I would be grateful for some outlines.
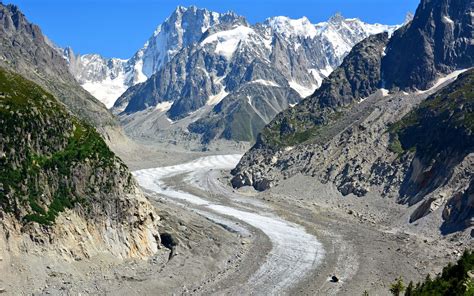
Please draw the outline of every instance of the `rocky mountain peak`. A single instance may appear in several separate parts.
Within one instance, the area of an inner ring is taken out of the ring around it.
[[[35,25],[28,22],[23,14],[16,5],[10,4],[5,6],[0,3],[0,26],[4,32],[8,34],[12,34],[15,32],[20,31],[24,29],[26,33],[31,35],[34,38],[39,38],[43,39],[43,35],[41,34],[41,30]]]
[[[413,20],[414,16],[414,14],[413,13],[409,11],[408,13],[407,11],[407,13],[404,20],[404,24],[407,24]]]
[[[129,60],[109,59],[99,56],[88,54],[67,59],[71,55],[64,55],[69,62],[70,70],[83,87],[100,100],[110,108],[118,97],[122,94],[131,86],[145,81],[152,75],[158,71],[167,63],[182,49],[199,42],[210,28],[217,30],[221,30],[238,25],[248,26],[246,19],[231,12],[221,14],[193,6],[188,7],[178,6],[165,21],[156,28],[152,35],[138,51]]]
[[[328,21],[329,23],[337,25],[343,23],[345,21],[345,17],[339,12],[336,12]]]
[[[75,54],[73,49],[69,46],[65,47],[62,51],[64,56],[68,61],[69,59],[69,58],[74,56]]]
[[[108,127],[112,127],[116,124],[115,120],[99,101],[94,98],[82,88],[68,69],[68,64],[63,52],[56,47],[42,32],[38,26],[30,22],[15,5],[0,5],[0,66],[20,74],[44,87],[69,107],[72,112],[78,116],[87,120],[103,131]]]
[[[173,14],[182,14],[188,10],[188,6],[187,8],[186,6],[178,5],[174,11],[173,10]],[[190,9],[196,10],[197,8],[196,6],[192,5],[193,6],[189,6]]]
[[[299,36],[306,37],[314,37],[317,33],[315,26],[310,22],[308,18],[304,17],[297,19],[291,19],[287,17],[283,16],[279,16],[270,18],[265,21],[265,24],[272,28],[273,31],[280,34],[285,37]]]

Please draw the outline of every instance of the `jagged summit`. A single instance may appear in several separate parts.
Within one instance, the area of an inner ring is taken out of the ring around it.
[[[338,24],[344,22],[346,19],[342,14],[341,12],[337,12],[327,21],[334,24]]]
[[[192,6],[188,7],[178,6],[172,14],[161,24],[155,30],[152,35],[138,51],[129,60],[114,59],[108,59],[95,54],[79,55],[69,60],[71,71],[84,88],[103,102],[110,108],[118,97],[130,86],[143,82],[173,58],[179,50],[198,42],[209,28],[225,23],[238,23],[247,24],[245,19],[231,12],[222,14]]]
[[[299,19],[292,19],[288,17],[282,16],[276,16],[278,17],[273,17],[266,20],[265,24],[271,27],[273,31],[281,34],[286,37],[296,36],[300,36],[308,38],[314,38],[317,34],[316,26],[312,24],[307,17],[303,17]]]
[[[414,16],[414,14],[412,12],[408,11],[406,15],[404,20],[404,24],[407,24],[413,20]]]
[[[194,6],[178,6],[164,22],[158,26],[152,35],[142,48],[126,61],[118,62],[118,59],[108,59],[96,55],[88,54],[69,59],[72,71],[77,79],[85,88],[109,107],[113,105],[114,101],[131,86],[145,81],[170,61],[178,52],[184,48],[202,41],[209,35],[220,32],[229,31],[238,27],[245,31],[254,31],[256,35],[261,35],[260,42],[257,46],[264,47],[272,41],[256,28],[262,26],[271,32],[281,34],[283,38],[314,38],[318,35],[327,35],[322,39],[329,39],[328,41],[337,52],[336,57],[329,57],[330,61],[328,66],[334,66],[340,62],[339,57],[350,50],[350,47],[362,38],[372,34],[371,25],[358,21],[353,32],[332,32],[342,28],[337,28],[335,23],[330,27],[327,23],[313,24],[305,17],[296,20],[281,16],[267,19],[263,24],[251,26],[244,17],[238,15],[231,11],[224,13],[218,13]],[[228,33],[232,35],[221,34],[229,43],[222,46],[236,43],[231,47],[236,47],[242,36],[240,32]],[[300,94],[303,88],[315,88],[305,81],[299,89]],[[316,86],[321,78],[317,78],[312,84]],[[344,18],[339,15],[332,18],[334,20]],[[378,32],[389,28],[380,28],[374,30]],[[353,21],[350,21],[346,23],[351,28]],[[70,49],[68,53],[64,52],[66,57],[70,57]],[[324,73],[328,73],[326,65]],[[292,46],[299,47],[299,43]]]

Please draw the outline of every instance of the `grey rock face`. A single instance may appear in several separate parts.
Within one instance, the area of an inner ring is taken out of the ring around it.
[[[324,81],[316,94],[311,97],[311,101],[317,101],[320,107],[338,107],[351,104],[355,100],[363,100],[376,91],[379,87],[381,74],[380,71],[380,63],[384,49],[388,40],[388,33],[383,33],[369,37],[356,45],[348,56],[344,60],[342,66],[334,71],[329,78]]]
[[[417,9],[414,19],[403,28],[397,31],[391,39],[387,47],[386,54],[383,60],[383,77],[387,88],[415,89],[427,89],[440,74],[446,74],[458,69],[470,68],[474,64],[473,19],[473,2],[469,0],[445,0],[439,1],[423,0]]]
[[[444,222],[441,228],[443,233],[450,233],[468,228],[469,227],[473,227],[474,225],[473,216],[474,218],[474,185],[472,180],[465,191],[461,190],[448,201],[445,207],[443,212],[443,216]],[[472,169],[472,163],[471,166]]]
[[[417,203],[438,189],[450,183],[454,200],[447,207],[451,209],[453,216],[447,215],[449,221],[444,226],[446,231],[462,222],[467,228],[471,222],[467,217],[468,213],[472,213],[473,204],[470,200],[471,193],[469,188],[472,181],[472,154],[474,150],[474,126],[469,118],[474,110],[473,96],[474,92],[474,71],[472,69],[460,75],[458,79],[425,101],[411,113],[392,127],[393,141],[399,141],[403,150],[415,150],[413,161],[400,188],[400,201],[412,205]],[[444,198],[452,198],[448,194],[444,193]],[[459,208],[462,203],[464,208]]]
[[[96,126],[101,131],[108,127],[117,125],[116,121],[111,113],[106,110],[105,106],[88,93],[77,83],[75,79],[69,72],[67,63],[63,57],[43,34],[38,26],[31,24],[16,6],[12,5],[6,6],[0,3],[0,66],[12,70],[21,74],[29,79],[34,81],[52,93],[60,100],[68,106],[73,113]]]
[[[196,121],[189,125],[188,129],[193,132],[203,135],[203,142],[208,142],[216,138],[223,138],[229,140],[246,141],[250,142],[254,140],[262,128],[277,114],[278,110],[283,110],[288,106],[297,103],[300,98],[297,92],[289,87],[284,87],[268,86],[256,83],[252,84],[245,84],[216,105],[208,115]]]

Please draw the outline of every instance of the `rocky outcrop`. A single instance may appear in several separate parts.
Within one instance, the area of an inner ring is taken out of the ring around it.
[[[42,33],[39,27],[29,22],[19,9],[13,5],[4,5],[0,3],[0,66],[12,70],[37,83],[53,94],[71,110],[74,114],[92,124],[103,132],[118,125],[112,114],[108,112],[105,106],[83,89],[69,72],[68,64],[62,55],[51,42]]]
[[[473,2],[468,0],[422,0],[412,21],[406,26],[395,33],[388,44],[382,65],[384,82],[387,88],[414,89],[426,89],[430,87],[437,77],[447,74],[457,69],[463,69],[471,67],[474,63],[473,24]]]
[[[441,228],[442,232],[446,234],[465,229],[469,227],[473,227],[474,225],[473,216],[474,218],[474,185],[472,179],[470,183],[466,190],[462,190],[456,193],[449,201],[445,206],[443,213],[444,222]]]
[[[147,258],[156,252],[160,241],[157,226],[159,219],[150,203],[142,194],[125,164],[111,152],[102,138],[92,126],[73,116],[50,94],[37,85],[18,75],[0,68],[0,247],[16,254],[38,250],[58,254],[68,259],[80,259],[104,252],[123,258]]]
[[[458,166],[474,149],[474,127],[471,116],[474,110],[473,96],[474,92],[474,69],[460,75],[457,80],[426,100],[414,111],[391,127],[393,146],[400,146],[403,151],[411,150],[416,151],[415,156],[405,181],[400,190],[402,201],[411,204],[417,203],[422,198],[434,190],[444,185],[452,176],[454,167]]]

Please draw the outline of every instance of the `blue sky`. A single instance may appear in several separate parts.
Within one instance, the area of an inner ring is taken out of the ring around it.
[[[161,22],[167,18],[178,5],[188,6],[193,5],[219,12],[232,10],[239,14],[244,16],[252,23],[260,22],[271,16],[282,15],[294,18],[306,16],[314,23],[326,20],[336,12],[340,12],[346,17],[357,17],[367,22],[377,22],[387,24],[395,24],[402,23],[407,12],[416,10],[419,0],[193,0],[45,0],[4,0],[4,3],[12,3],[18,5],[25,14],[29,20],[39,25],[47,36],[60,46],[70,46],[78,53],[98,53],[107,57],[129,58],[142,46]]]

